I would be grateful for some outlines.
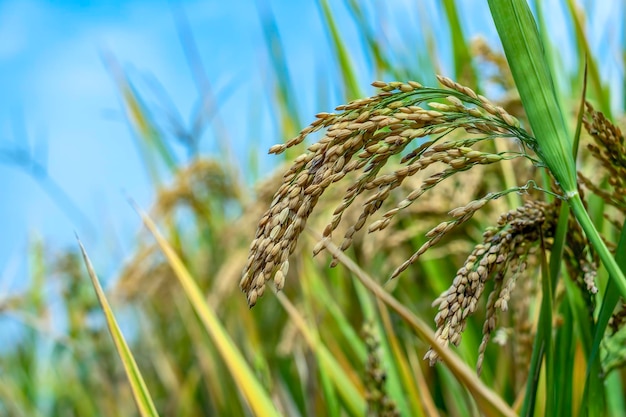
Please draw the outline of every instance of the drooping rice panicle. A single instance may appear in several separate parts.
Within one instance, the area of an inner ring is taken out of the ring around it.
[[[272,146],[269,153],[279,153],[302,142],[310,133],[325,128],[325,135],[294,160],[292,167],[286,172],[269,208],[260,220],[255,238],[250,247],[249,257],[240,284],[252,307],[264,292],[266,282],[273,278],[276,288],[281,290],[289,268],[289,255],[294,251],[298,238],[320,197],[330,185],[343,179],[356,177],[346,190],[342,203],[335,209],[332,219],[323,232],[324,239],[330,239],[340,222],[345,211],[359,196],[368,194],[361,215],[346,232],[340,247],[344,251],[351,245],[354,234],[361,230],[390,194],[408,178],[432,166],[442,167],[423,181],[421,186],[413,191],[395,208],[369,227],[370,231],[383,230],[394,215],[411,204],[429,190],[448,178],[479,165],[490,164],[527,155],[523,152],[514,151],[498,154],[480,151],[472,147],[480,142],[501,137],[522,138],[527,147],[533,145],[533,138],[519,127],[519,122],[502,108],[492,103],[472,90],[445,77],[438,77],[445,89],[427,88],[415,82],[374,82],[374,86],[383,90],[377,95],[337,107],[338,113],[319,113],[316,120],[293,139],[284,144]],[[466,207],[468,213],[458,217],[443,230],[433,232],[431,247],[450,229],[468,219],[477,203]],[[443,141],[443,137],[456,130],[464,130],[468,136],[464,139]],[[393,166],[391,173],[382,173],[385,166]],[[324,248],[321,243],[313,250],[316,254]]]

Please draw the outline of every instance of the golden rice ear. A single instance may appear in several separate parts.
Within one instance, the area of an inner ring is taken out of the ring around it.
[[[357,199],[364,198],[361,214],[346,230],[340,248],[343,252],[350,247],[356,234],[361,231],[390,196],[406,179],[426,170],[434,172],[424,179],[421,186],[411,191],[398,205],[368,227],[370,232],[384,229],[398,212],[407,208],[427,192],[451,177],[480,165],[488,165],[519,157],[529,157],[523,152],[514,151],[495,154],[474,149],[475,144],[499,137],[517,137],[524,142],[532,142],[532,138],[519,127],[519,122],[502,108],[468,88],[445,77],[438,77],[444,88],[427,88],[416,82],[373,82],[383,91],[377,95],[336,107],[339,113],[317,113],[317,119],[286,144],[272,146],[269,153],[279,153],[302,142],[310,134],[324,128],[325,133],[320,140],[310,145],[305,153],[297,157],[286,172],[269,208],[259,222],[255,238],[251,244],[247,263],[239,285],[246,294],[250,305],[254,305],[263,293],[267,281],[273,278],[278,290],[285,284],[286,272],[276,275],[278,270],[283,270],[310,216],[323,193],[335,183],[352,181],[323,233],[324,239],[330,239],[341,222],[346,211]],[[396,276],[448,232],[469,219],[491,197],[473,202],[450,213],[455,218],[429,235],[429,242],[397,271]],[[462,139],[443,141],[442,137],[456,130],[466,132]],[[314,254],[324,249],[324,245],[317,245]],[[338,264],[334,258],[331,266]]]
[[[481,371],[486,346],[496,325],[496,310],[507,311],[511,292],[516,281],[526,268],[526,260],[530,251],[544,238],[553,235],[556,227],[556,218],[561,202],[551,204],[535,201],[528,201],[525,205],[500,216],[496,226],[487,230],[483,236],[483,242],[476,246],[457,273],[450,288],[440,295],[432,304],[439,308],[435,320],[437,327],[436,335],[438,343],[444,346],[459,344],[468,318],[475,312],[488,280],[493,279],[495,284],[487,300],[487,311],[483,329],[483,339],[479,348],[479,355],[477,363],[477,372]],[[438,354],[430,348],[425,357],[432,365],[438,360]]]

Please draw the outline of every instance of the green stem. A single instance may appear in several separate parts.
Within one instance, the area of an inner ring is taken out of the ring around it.
[[[597,252],[603,264],[610,276],[610,278],[617,287],[622,297],[626,299],[626,278],[593,224],[584,206],[579,194],[575,193],[567,200],[572,211],[585,233],[595,251]]]

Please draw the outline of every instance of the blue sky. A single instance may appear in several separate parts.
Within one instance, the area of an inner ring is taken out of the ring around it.
[[[39,159],[46,163],[50,175],[95,227],[89,229],[75,214],[57,205],[32,178],[11,164],[0,165],[1,190],[5,197],[0,221],[7,237],[0,244],[0,265],[7,275],[15,275],[14,269],[22,264],[31,238],[38,237],[58,246],[74,244],[73,234],[76,229],[89,246],[110,249],[113,253],[110,261],[118,263],[130,252],[133,233],[141,226],[126,201],[126,193],[145,207],[150,205],[152,191],[143,169],[122,111],[116,87],[102,60],[102,51],[112,53],[135,81],[154,76],[170,95],[178,111],[186,118],[198,96],[181,49],[169,4],[165,1],[95,2],[50,2],[21,0],[0,2],[0,62],[4,75],[0,81],[0,149],[14,150],[32,147],[43,150]],[[256,11],[253,2],[232,2],[229,7],[219,2],[186,2],[184,6],[197,39],[208,74],[216,91],[236,81],[239,100],[262,99],[257,63],[263,60],[262,41],[259,35]],[[315,12],[315,6],[311,4],[298,10],[280,9],[277,13]],[[211,144],[203,143],[206,153],[212,150]],[[287,24],[285,30],[300,33]],[[253,77],[248,76],[253,67]]]
[[[31,149],[50,175],[94,226],[92,230],[58,205],[28,174],[5,159],[0,159],[0,231],[0,287],[26,281],[29,244],[37,237],[56,249],[75,245],[74,230],[81,236],[101,272],[113,273],[132,252],[133,238],[142,225],[126,200],[127,194],[148,209],[153,195],[124,116],[114,81],[103,63],[102,52],[112,53],[134,82],[146,86],[149,79],[156,79],[171,98],[182,119],[187,123],[198,95],[177,35],[169,1],[74,1],[0,0],[0,152]],[[209,79],[218,97],[222,116],[228,127],[237,162],[245,165],[251,139],[262,150],[286,138],[276,137],[271,110],[271,69],[254,0],[182,1]],[[335,106],[340,83],[315,1],[264,1],[272,6],[284,44],[293,85],[303,85],[296,98],[304,124],[312,118],[308,116]],[[380,23],[379,29],[393,46],[397,59],[409,64],[418,58],[413,49],[419,46],[422,25],[440,23],[443,15],[434,1],[364,1],[366,12]],[[607,19],[620,20],[614,5],[589,17],[593,48],[606,48],[609,61],[622,59],[612,55],[608,40],[620,35],[620,25],[606,25]],[[375,77],[362,53],[355,31],[340,2],[331,2],[338,21],[350,22],[341,27],[347,44],[353,46],[353,61],[359,73],[362,90],[372,92],[367,86]],[[485,1],[461,2],[466,32],[494,35]],[[321,75],[327,80],[329,101],[323,109],[316,100],[315,81]],[[569,36],[557,13],[551,16],[556,42]],[[205,155],[216,151],[215,139],[209,131],[201,141],[201,150]],[[436,39],[441,48],[443,73],[448,70],[446,38]],[[261,159],[261,172],[269,172],[274,162],[268,158]],[[241,112],[257,119],[252,127],[240,116]],[[612,63],[607,77],[621,76]]]
[[[100,262],[100,270],[114,271],[132,251],[133,236],[140,227],[138,218],[126,201],[127,194],[147,209],[153,196],[124,115],[116,86],[102,59],[103,52],[114,55],[125,71],[140,86],[155,78],[170,97],[185,123],[197,99],[197,91],[179,41],[170,3],[163,1],[88,2],[17,0],[0,2],[0,83],[0,150],[11,153],[16,150],[32,153],[93,226],[89,227],[72,211],[58,205],[32,177],[5,157],[0,165],[0,191],[5,202],[0,209],[0,228],[8,238],[0,240],[0,268],[4,281],[24,282],[26,255],[34,238],[58,248],[75,245],[74,230],[78,233]],[[217,95],[227,98],[219,103],[238,161],[245,165],[251,133],[249,126],[228,116],[243,111],[254,115],[259,131],[254,143],[262,150],[283,139],[275,137],[269,107],[271,100],[271,70],[254,1],[237,0],[232,2],[192,1],[181,2],[189,19],[207,74]],[[294,84],[311,84],[321,69],[328,68],[331,73],[323,75],[329,80],[336,76],[328,46],[315,2],[270,2],[283,40]],[[312,114],[325,109],[315,108],[315,93],[303,91],[297,98],[303,114]],[[200,144],[203,153],[216,152],[215,140],[209,132]],[[407,7],[408,2],[399,2],[386,11],[392,17]],[[349,44],[358,44],[353,27],[343,27]],[[271,170],[272,160],[263,158],[260,165],[263,172]],[[403,17],[410,23],[418,22],[414,13]],[[355,64],[363,59],[355,47]],[[363,74],[366,81],[373,80],[373,74]],[[338,18],[346,11],[337,6]],[[390,30],[390,36],[398,36],[398,31]]]

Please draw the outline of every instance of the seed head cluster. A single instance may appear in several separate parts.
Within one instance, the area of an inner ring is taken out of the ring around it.
[[[594,143],[588,144],[587,148],[595,159],[601,163],[602,172],[606,177],[610,189],[606,190],[599,182],[595,182],[579,172],[579,180],[587,189],[604,199],[606,203],[614,207],[621,212],[622,216],[626,215],[626,146],[621,130],[610,122],[602,113],[595,110],[591,104],[586,103],[586,112],[583,123],[588,133],[592,136]],[[618,224],[618,231],[621,227],[621,222],[614,222]]]
[[[590,317],[593,317],[593,312],[595,308],[595,297],[592,296],[598,292],[595,282],[597,272],[597,254],[590,253],[590,245],[579,224],[575,219],[569,218],[568,229],[566,238],[567,242],[565,246],[563,255],[565,262],[569,277],[581,288],[583,295],[587,297],[587,304],[590,310]]]
[[[528,365],[531,359],[533,342],[535,335],[534,317],[532,305],[537,296],[537,281],[532,279],[524,279],[517,281],[515,297],[511,299],[510,305],[511,309],[512,330],[511,339],[511,347],[513,359],[514,381],[514,391],[517,392],[522,388],[527,380],[528,374]],[[537,261],[536,255],[530,255],[526,261],[531,268]]]
[[[366,365],[364,382],[365,383],[367,406],[367,416],[396,417],[400,415],[395,403],[387,394],[386,384],[387,374],[381,362],[379,348],[379,341],[371,324],[364,325],[364,337],[368,355]]]
[[[396,207],[383,214],[381,218],[369,224],[368,231],[373,232],[384,229],[398,212],[409,206],[429,190],[448,178],[478,165],[490,164],[527,155],[519,152],[489,153],[474,148],[479,142],[500,137],[517,137],[532,148],[534,139],[519,127],[519,122],[502,108],[470,89],[444,77],[437,77],[444,88],[427,88],[416,82],[374,82],[373,86],[381,90],[380,94],[337,107],[338,113],[319,113],[315,121],[286,143],[272,146],[269,152],[277,154],[301,143],[313,132],[325,129],[323,137],[295,159],[292,166],[287,170],[268,210],[261,217],[239,285],[246,294],[249,306],[253,306],[265,290],[267,281],[273,278],[276,290],[282,289],[289,270],[289,255],[295,250],[298,239],[319,199],[330,185],[344,179],[352,182],[323,232],[323,239],[331,239],[347,208],[360,196],[366,196],[360,216],[347,230],[339,247],[344,251],[351,246],[354,234],[361,230],[381,207],[392,191],[401,185],[404,180],[430,167],[440,167],[439,171],[425,178],[419,187],[410,192]],[[439,225],[428,234],[429,242],[395,272],[395,277],[452,229],[470,218],[472,214],[489,200],[489,196],[452,211],[453,220]],[[464,139],[446,140],[441,139],[459,128],[466,132]],[[314,255],[325,249],[323,240],[314,249]]]
[[[499,218],[497,227],[488,229],[483,235],[483,241],[475,247],[457,273],[450,288],[440,295],[433,303],[439,310],[435,318],[437,327],[436,336],[439,343],[445,346],[449,344],[458,345],[467,322],[467,318],[476,311],[481,296],[489,279],[493,279],[494,285],[487,302],[486,317],[483,328],[483,339],[479,349],[477,368],[480,373],[485,350],[491,334],[496,325],[496,310],[507,311],[511,292],[517,279],[526,270],[526,260],[531,250],[543,239],[551,237],[554,232],[555,218],[558,212],[556,205],[537,201],[529,201],[524,206],[506,213]],[[433,365],[438,359],[438,354],[431,348],[424,357]]]

